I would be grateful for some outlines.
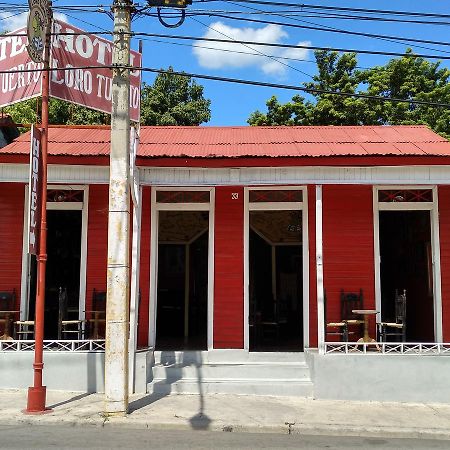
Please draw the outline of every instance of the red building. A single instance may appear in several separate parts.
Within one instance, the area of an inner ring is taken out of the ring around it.
[[[151,351],[205,351],[204,356],[219,349],[235,349],[243,352],[310,353],[316,396],[336,396],[324,393],[320,364],[341,364],[329,353],[339,353],[341,358],[380,356],[430,353],[441,356],[449,350],[450,334],[450,143],[424,126],[367,126],[355,127],[142,127],[134,174],[136,201],[133,213],[132,284],[130,306],[131,349]],[[71,319],[83,321],[81,340],[93,339],[91,323],[96,323],[96,339],[102,334],[101,318],[95,322],[93,298],[106,289],[106,271],[110,129],[105,128],[63,127],[49,129],[48,250],[45,339],[57,341],[60,287],[67,292],[67,309]],[[0,292],[15,289],[20,320],[32,320],[34,308],[34,261],[26,254],[28,154],[30,145],[28,132],[0,151],[0,239]],[[360,325],[366,316],[369,336],[377,339],[376,322],[396,322],[395,291],[406,292],[407,311],[402,335],[377,346],[367,344],[358,346],[353,342],[361,337]],[[373,310],[372,316],[361,314],[357,323],[346,323],[350,343],[343,341],[343,293],[362,293],[362,302],[356,309]]]

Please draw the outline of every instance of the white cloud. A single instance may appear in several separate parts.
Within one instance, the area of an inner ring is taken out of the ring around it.
[[[27,11],[20,14],[15,14],[11,12],[0,12],[0,29],[9,32],[11,32],[21,28],[26,27],[27,23],[28,12]],[[54,13],[54,18],[61,21],[68,22],[68,17],[64,14],[58,13]]]
[[[271,58],[261,56],[261,53],[277,57],[286,57],[302,60],[308,57],[309,49],[285,49],[260,45],[238,44],[223,42],[196,41],[194,45],[208,48],[193,47],[193,52],[197,59],[200,66],[210,69],[239,68],[253,67],[258,68],[266,74],[280,77],[285,75],[288,67]],[[289,36],[280,25],[268,25],[262,28],[236,28],[228,26],[220,22],[212,23],[203,37],[218,39],[275,43],[280,43]],[[295,61],[282,61],[286,64],[293,65]],[[311,42],[300,42],[296,45],[307,45]],[[237,51],[244,53],[233,53]]]

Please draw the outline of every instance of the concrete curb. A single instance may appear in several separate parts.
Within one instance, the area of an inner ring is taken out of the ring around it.
[[[401,428],[389,426],[356,426],[341,424],[325,424],[321,423],[313,424],[288,424],[278,425],[256,424],[245,425],[220,422],[198,421],[194,424],[184,420],[177,422],[149,422],[136,419],[132,417],[123,417],[105,418],[98,413],[98,417],[78,418],[68,418],[60,415],[42,416],[5,417],[1,420],[3,425],[51,426],[86,427],[122,427],[130,429],[167,430],[191,430],[223,432],[253,433],[294,434],[328,436],[341,436],[387,438],[433,439],[440,440],[450,440],[450,430],[444,430],[439,428],[423,429],[405,427]]]

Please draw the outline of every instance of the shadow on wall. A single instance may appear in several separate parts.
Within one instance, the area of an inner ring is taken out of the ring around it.
[[[189,367],[194,367],[197,386],[197,391],[199,398],[199,407],[198,412],[189,419],[192,428],[196,430],[208,430],[212,420],[204,413],[205,403],[203,389],[202,365],[203,365],[202,355],[200,351],[195,351],[183,352],[181,361],[177,361],[177,354],[173,351],[162,351],[160,364],[165,367],[165,379],[158,381],[154,386],[157,392],[159,386],[164,393],[153,393],[142,398],[129,403],[129,412],[130,414],[137,410],[148,406],[165,397],[173,393],[173,385],[182,379],[184,368]]]

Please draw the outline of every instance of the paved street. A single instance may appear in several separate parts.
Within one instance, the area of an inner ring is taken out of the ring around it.
[[[290,448],[305,449],[390,449],[394,450],[407,449],[449,449],[450,442],[441,440],[388,439],[378,438],[314,436],[305,436],[297,434],[236,433],[231,432],[177,431],[156,431],[137,429],[109,427],[105,428],[89,427],[33,426],[14,425],[16,426],[0,426],[0,449],[46,449],[50,448],[65,449],[144,449],[148,448],[155,449],[216,449],[220,448],[251,449],[259,448],[264,449]]]

